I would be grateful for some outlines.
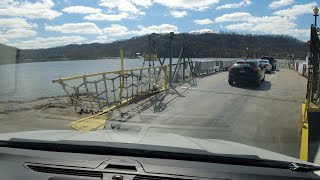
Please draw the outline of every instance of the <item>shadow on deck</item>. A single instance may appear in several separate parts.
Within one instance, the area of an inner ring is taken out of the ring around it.
[[[309,140],[308,153],[308,161],[311,162],[320,163],[320,148],[319,150],[320,144],[320,128],[319,130],[320,124],[320,111],[318,112],[309,112],[308,114],[309,132],[309,137],[308,142]]]
[[[267,81],[261,82],[261,85],[258,87],[254,86],[256,85],[252,83],[240,83],[234,84],[234,87],[238,87],[238,88],[251,90],[260,91],[267,91],[271,89],[271,82]]]

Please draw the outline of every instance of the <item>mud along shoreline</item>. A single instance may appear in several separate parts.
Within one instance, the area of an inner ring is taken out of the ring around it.
[[[86,117],[92,114],[82,114],[82,115],[75,111],[74,105],[72,105],[68,97],[61,96],[59,97],[54,97],[40,98],[35,100],[27,101],[14,101],[0,102],[0,133],[15,132],[23,131],[42,130],[70,130],[72,129],[66,126],[69,123],[78,119]]]

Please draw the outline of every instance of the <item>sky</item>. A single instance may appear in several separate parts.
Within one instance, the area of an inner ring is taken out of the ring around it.
[[[48,48],[70,44],[84,44],[97,42],[102,43],[107,43],[119,40],[152,33],[166,33],[170,32],[181,33],[208,33],[231,32],[246,34],[263,34],[286,35],[291,36],[303,41],[307,41],[309,37],[310,25],[314,23],[313,8],[318,5],[316,1],[308,0],[0,0],[0,43],[24,49]]]

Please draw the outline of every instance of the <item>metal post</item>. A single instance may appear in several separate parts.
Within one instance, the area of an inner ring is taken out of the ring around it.
[[[166,90],[168,90],[168,84],[169,86],[168,79],[168,65],[164,65],[163,67],[164,73],[164,79],[165,83],[164,81],[165,85],[164,83],[165,89]]]
[[[250,48],[246,47],[246,55],[245,59],[246,61],[249,57],[249,49]]]
[[[317,16],[319,15],[314,15],[315,19],[315,23],[314,21],[315,26],[317,26]]]
[[[122,47],[120,50],[121,67],[121,83],[120,88],[119,99],[121,103],[123,89],[124,87],[124,53]]]
[[[183,59],[183,80],[185,80],[185,56]]]
[[[173,72],[172,78],[175,80],[177,72],[178,67],[180,72],[181,64],[181,62],[184,49],[184,45],[181,49],[178,61],[176,66],[174,70],[174,74]]]
[[[172,44],[174,33],[175,32],[170,32],[170,43],[169,43],[170,45],[169,50],[170,48],[170,53],[169,68],[169,84],[171,87],[172,81]]]
[[[151,46],[150,48],[151,44],[151,33],[148,37],[148,55],[149,69],[151,65],[150,63],[151,57],[150,56],[150,52]]]

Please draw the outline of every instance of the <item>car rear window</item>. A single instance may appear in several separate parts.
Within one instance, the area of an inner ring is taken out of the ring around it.
[[[273,58],[269,57],[263,57],[260,59],[266,59],[271,61],[275,61]]]
[[[256,63],[254,62],[236,62],[234,65],[234,67],[238,68],[249,67],[256,67]]]

